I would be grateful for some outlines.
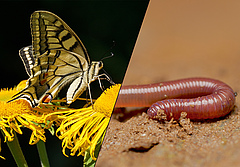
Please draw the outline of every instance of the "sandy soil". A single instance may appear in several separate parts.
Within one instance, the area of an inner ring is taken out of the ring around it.
[[[232,0],[228,1],[218,0],[189,1],[185,0],[181,1],[175,0],[170,1],[158,0],[151,0],[149,7],[123,84],[144,84],[183,78],[192,77],[208,77],[218,79],[230,85],[239,95],[240,89],[240,68],[239,64],[240,58],[240,2]],[[113,167],[124,166],[124,167],[155,166],[240,166],[240,119],[239,108],[240,100],[237,96],[234,110],[226,117],[214,120],[208,120],[201,122],[193,122],[183,117],[180,121],[164,122],[159,122],[148,118],[145,108],[128,108],[124,110],[115,110],[108,129],[96,166]]]

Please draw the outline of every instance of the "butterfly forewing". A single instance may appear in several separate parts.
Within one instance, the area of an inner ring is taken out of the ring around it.
[[[35,11],[31,16],[31,17],[30,21],[32,34],[33,50],[34,55],[39,56],[47,51],[47,50],[52,49],[62,49],[77,53],[80,57],[81,56],[86,59],[87,62],[90,63],[90,59],[89,58],[86,50],[84,46],[78,37],[72,29],[60,18],[56,15],[47,11]]]

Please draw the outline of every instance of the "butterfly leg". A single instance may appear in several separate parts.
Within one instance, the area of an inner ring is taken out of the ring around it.
[[[93,104],[93,102],[91,92],[90,85],[88,81],[88,84],[86,85],[88,85],[89,97],[91,101],[92,106]]]
[[[101,82],[101,79],[105,79],[111,83],[111,84],[115,84],[112,80],[107,74],[104,73],[96,76],[95,76],[93,80],[96,80],[97,79],[99,83],[99,85],[103,92],[104,88]],[[105,77],[102,77],[103,76]]]

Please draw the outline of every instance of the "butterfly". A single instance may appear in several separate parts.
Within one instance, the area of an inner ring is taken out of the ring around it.
[[[98,79],[100,84],[100,77],[105,75],[105,79],[110,80],[109,76],[104,73],[99,75],[99,71],[104,67],[102,61],[92,61],[91,63],[86,49],[81,41],[75,33],[63,20],[53,13],[46,11],[36,11],[31,15],[30,22],[32,41],[32,45],[20,49],[19,54],[23,62],[28,75],[30,76],[27,82],[26,87],[12,98],[11,101],[18,99],[24,99],[28,101],[33,108],[39,105],[39,103],[48,103],[56,96],[63,86],[70,84],[66,94],[66,100],[67,104],[71,104],[74,101],[88,88],[90,93],[90,83]]]

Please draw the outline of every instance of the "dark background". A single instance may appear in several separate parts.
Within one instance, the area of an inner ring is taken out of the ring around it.
[[[82,41],[87,49],[91,60],[99,60],[113,52],[114,56],[104,60],[104,68],[111,77],[115,83],[121,83],[123,79],[130,58],[148,5],[148,0],[136,1],[52,1],[2,1],[0,7],[0,17],[1,21],[0,32],[1,32],[0,47],[1,52],[0,59],[0,65],[1,75],[0,88],[12,87],[21,81],[28,78],[21,60],[18,54],[18,50],[23,47],[31,45],[30,22],[29,24],[30,16],[35,10],[45,10],[53,12],[65,21],[76,33]],[[71,157],[67,158],[61,154],[61,142],[54,136],[52,136],[46,131],[47,141],[46,145],[51,166],[65,166],[72,167],[82,166],[82,157]],[[29,166],[40,166],[37,150],[35,145],[31,146],[28,144],[31,132],[28,130],[24,130],[23,135],[18,135],[24,153]],[[14,161],[1,135],[2,147],[1,155],[7,160],[0,160],[0,166],[16,166]],[[114,40],[116,45],[111,49]]]

